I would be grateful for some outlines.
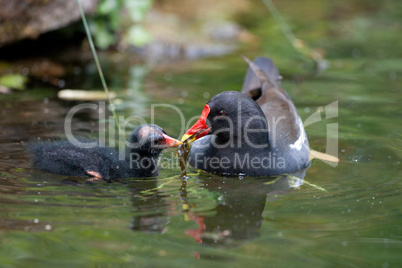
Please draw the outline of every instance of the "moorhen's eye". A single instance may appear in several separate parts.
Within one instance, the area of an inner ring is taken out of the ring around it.
[[[217,115],[220,117],[221,117],[225,116],[225,112],[222,110],[220,110]]]

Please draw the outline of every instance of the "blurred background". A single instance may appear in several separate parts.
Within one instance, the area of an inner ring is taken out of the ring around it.
[[[287,0],[283,1],[250,1],[246,0],[232,1],[216,1],[136,0],[81,0],[97,48],[108,72],[123,72],[136,64],[145,64],[153,69],[160,67],[176,70],[185,68],[188,61],[203,58],[245,53],[250,57],[259,54],[272,57],[285,74],[294,75],[313,74],[329,68],[343,70],[358,69],[356,65],[367,66],[377,59],[401,57],[399,32],[401,25],[401,5],[399,1],[366,1],[362,0],[346,1],[322,1],[308,0],[301,2]],[[48,0],[28,0],[14,1],[0,0],[0,92],[7,93],[34,85],[54,86],[61,89],[76,87],[76,82],[88,79],[93,60],[80,16],[76,1]],[[392,62],[382,63],[392,77],[397,76]],[[92,88],[97,85],[86,84]]]

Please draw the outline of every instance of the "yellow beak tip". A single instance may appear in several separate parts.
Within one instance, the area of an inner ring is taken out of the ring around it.
[[[185,134],[184,134],[181,139],[182,143],[183,142],[189,138],[190,136],[191,138],[191,135]]]

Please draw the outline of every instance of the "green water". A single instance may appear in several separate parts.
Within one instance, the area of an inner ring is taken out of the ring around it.
[[[212,96],[224,90],[240,90],[246,65],[238,55],[254,56],[263,55],[272,57],[284,77],[283,86],[292,98],[303,120],[320,110],[321,120],[306,127],[311,147],[324,153],[327,148],[327,124],[338,124],[338,150],[340,163],[335,167],[318,160],[313,161],[311,167],[299,174],[263,179],[240,179],[215,177],[190,169],[188,181],[182,183],[174,149],[167,150],[162,156],[173,161],[160,170],[161,175],[153,179],[127,179],[114,182],[85,183],[85,178],[61,177],[30,168],[26,147],[27,141],[64,136],[64,117],[76,103],[58,100],[53,89],[33,88],[0,98],[0,267],[248,267],[400,267],[402,263],[401,148],[401,102],[402,68],[400,4],[395,0],[361,7],[362,1],[342,2],[336,5],[313,0],[293,5],[285,1],[279,6],[294,27],[295,34],[311,47],[323,49],[330,68],[318,73],[314,71],[311,61],[296,52],[275,25],[263,5],[256,5],[253,18],[241,18],[261,39],[260,45],[244,45],[238,53],[223,57],[149,68],[110,63],[103,56],[103,63],[108,70],[108,83],[120,95],[118,115],[141,115],[150,123],[152,104],[174,104],[183,114],[185,121],[200,114],[203,106]],[[154,122],[163,127],[170,136],[179,137],[183,130],[178,112],[169,107],[156,107]],[[98,130],[98,113],[86,109],[73,118],[73,130],[76,135],[97,137]],[[93,71],[80,86],[84,88],[101,87]],[[325,106],[338,101],[338,116],[326,119]],[[332,133],[330,143],[337,139]]]

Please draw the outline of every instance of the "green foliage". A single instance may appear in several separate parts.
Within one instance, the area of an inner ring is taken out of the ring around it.
[[[116,42],[116,39],[112,29],[110,29],[110,28],[106,21],[102,20],[96,20],[98,19],[91,21],[90,28],[97,47],[102,48],[100,49],[105,49],[107,48]]]
[[[8,74],[0,77],[0,85],[10,88],[22,90],[25,89],[25,85],[28,80],[27,77],[24,76],[20,74]]]
[[[138,23],[144,20],[145,16],[147,12],[150,8],[152,4],[152,0],[137,0],[133,1],[127,0],[123,0],[124,7],[126,8],[132,21],[133,22]]]
[[[152,4],[152,0],[102,0],[98,7],[97,15],[89,20],[90,27],[97,47],[105,49],[114,44],[119,40],[116,37],[117,32],[123,36],[123,41],[135,46],[142,46],[150,42],[152,39],[151,35],[145,30],[141,24]]]
[[[132,25],[128,30],[126,36],[125,34],[125,39],[129,44],[140,47],[145,45],[151,41],[152,40],[152,36],[140,25]]]

